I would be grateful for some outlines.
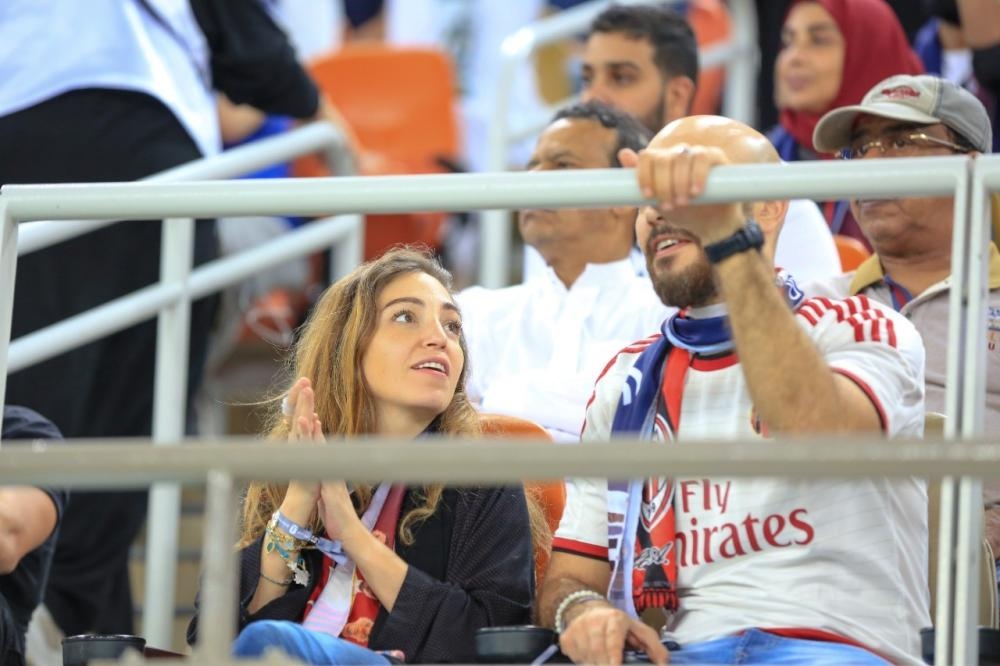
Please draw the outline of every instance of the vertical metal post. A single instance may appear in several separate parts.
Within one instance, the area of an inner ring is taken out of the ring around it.
[[[932,610],[935,633],[935,643],[934,650],[936,666],[946,666],[951,663],[952,639],[951,625],[953,616],[955,584],[954,555],[954,545],[957,532],[956,519],[957,513],[958,483],[955,477],[942,478],[940,494],[938,549],[939,553],[937,579],[934,583],[936,587],[936,608]],[[949,439],[954,438],[954,425],[946,421],[945,428],[945,436]]]
[[[750,0],[730,0],[729,7],[732,19],[732,38],[734,48],[726,65],[725,82],[725,92],[723,102],[723,115],[753,126],[756,119],[756,84],[759,66],[758,35],[757,15],[755,8]]]
[[[331,266],[330,278],[332,283],[345,276],[362,263],[364,250],[364,216],[359,214],[351,214],[338,216],[339,221],[351,229],[347,234],[338,240],[332,249],[330,254]]]
[[[986,346],[989,252],[989,194],[976,160],[970,160],[971,180],[968,201],[967,260],[965,264],[965,339],[963,344],[961,425],[963,438],[971,438],[983,433],[984,423]],[[982,483],[981,478],[963,478],[960,488],[958,512],[960,519],[957,538],[956,577],[956,595],[965,595],[964,603],[956,604],[955,633],[964,632],[964,642],[956,641],[953,663],[978,663],[979,566],[993,566],[993,563],[981,562],[981,545],[984,527]]]
[[[489,150],[488,171],[501,172],[506,170],[509,138],[509,109],[511,92],[518,67],[526,53],[531,53],[534,32],[525,27],[504,40],[501,47],[502,57],[489,131]],[[482,210],[479,214],[479,284],[488,288],[499,288],[507,285],[511,251],[511,227],[507,210]]]
[[[203,542],[203,571],[198,650],[200,656],[208,663],[222,663],[227,661],[235,633],[238,589],[238,567],[237,556],[233,546],[236,539],[235,526],[235,510],[238,500],[235,484],[231,474],[212,469],[207,477],[205,524]]]
[[[955,592],[953,636],[954,647],[950,664],[979,664],[978,639],[979,587],[980,546],[983,536],[983,499],[981,478],[962,477],[959,482],[958,491],[955,572]]]
[[[17,258],[17,241],[18,231],[17,222],[13,219],[1,194],[0,195],[0,406],[5,404],[8,350],[10,341]]]
[[[345,276],[363,261],[364,249],[365,219],[362,213],[337,216],[343,223],[353,227],[351,232],[336,242],[327,257],[330,263],[329,278],[332,283]],[[336,175],[349,176],[358,174],[354,157],[340,128],[331,124],[338,137],[337,141],[328,147],[326,154],[326,161]]]
[[[185,293],[158,316],[153,425],[154,445],[172,445],[183,438],[185,430],[190,313],[190,296],[187,286],[193,262],[194,220],[190,218],[166,219],[162,224],[160,279],[162,283],[182,284]],[[144,614],[144,634],[149,645],[169,649],[172,645],[181,485],[174,483],[158,483],[151,486],[147,524]]]
[[[946,381],[946,436],[967,438],[982,432],[982,410],[969,404],[985,400],[985,384],[975,378],[985,354],[985,340],[976,341],[976,336],[983,338],[985,310],[985,259],[980,255],[986,250],[983,211],[985,204],[981,178],[978,189],[973,187],[975,162],[969,158],[966,169],[957,178],[954,202],[953,235],[949,302],[948,363]],[[936,610],[935,664],[978,663],[978,631],[976,618],[978,613],[979,545],[982,538],[982,480],[966,478],[947,478],[942,485],[942,527],[939,547],[938,606]],[[983,229],[976,229],[976,218]]]

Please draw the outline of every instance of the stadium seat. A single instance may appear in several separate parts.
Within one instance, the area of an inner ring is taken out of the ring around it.
[[[310,62],[307,67],[323,93],[338,109],[351,126],[365,150],[375,154],[378,170],[367,175],[408,174],[447,172],[460,156],[458,122],[456,114],[456,87],[452,62],[444,51],[427,48],[409,48],[368,43],[349,45]],[[367,215],[364,257],[369,260],[397,243],[422,244],[432,248],[438,247],[445,216],[440,213]],[[299,159],[292,168],[296,176],[330,175],[316,157]]]
[[[996,569],[993,565],[995,558],[989,542],[983,539],[981,548],[980,586],[979,626],[996,629],[1000,624],[998,620],[998,595]],[[932,621],[936,604],[936,595],[940,515],[940,499],[941,483],[936,481],[929,484],[928,491],[929,564],[928,568],[930,591]],[[925,438],[943,438],[945,417],[941,414],[930,412],[925,415]]]
[[[838,234],[833,236],[841,263],[842,271],[847,272],[855,270],[861,263],[872,254],[859,240],[851,237]]]
[[[543,427],[529,420],[501,414],[482,414],[482,423],[484,434],[488,437],[552,440],[551,436]],[[563,480],[525,482],[525,493],[532,495],[540,501],[550,528],[554,532],[558,526],[564,509],[566,496],[565,486]],[[540,588],[550,555],[549,549],[536,548],[535,556],[536,568],[536,589]]]
[[[688,5],[687,17],[695,34],[699,50],[704,51],[731,39],[732,32],[731,19],[727,8],[721,0],[692,0]],[[725,71],[722,65],[699,71],[699,80],[691,111],[692,115],[719,113],[724,83]]]

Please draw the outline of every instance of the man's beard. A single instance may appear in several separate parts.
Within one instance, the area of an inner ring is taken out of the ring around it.
[[[657,105],[648,114],[639,119],[642,124],[646,126],[654,136],[665,126],[665,104],[664,99],[665,91],[665,87],[662,87]]]
[[[651,259],[647,256],[647,268],[655,292],[663,304],[680,308],[701,306],[709,303],[716,299],[717,293],[712,267],[704,256],[694,263],[679,273],[667,274],[659,274],[656,270]]]

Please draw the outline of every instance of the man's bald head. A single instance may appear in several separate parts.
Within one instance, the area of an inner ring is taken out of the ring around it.
[[[740,122],[720,116],[700,115],[682,118],[669,123],[650,141],[649,148],[666,148],[680,144],[708,146],[719,148],[725,152],[730,161],[737,164],[774,163],[780,162],[779,156],[774,147],[766,137],[754,129]]]
[[[654,287],[664,303],[681,307],[710,303],[718,297],[711,266],[701,247],[701,240],[691,233],[689,224],[710,226],[734,215],[754,219],[764,234],[763,254],[769,262],[773,263],[779,235],[789,203],[781,200],[746,202],[735,208],[732,204],[710,204],[689,206],[685,193],[696,196],[703,192],[707,170],[729,164],[779,164],[781,159],[766,136],[744,124],[724,117],[703,115],[682,118],[669,123],[650,142],[645,166],[638,165],[639,157],[635,159],[639,179],[649,181],[645,187],[656,187],[661,195],[676,205],[663,209],[652,206],[643,206],[636,221],[636,237],[645,254]]]
[[[775,164],[781,162],[779,155],[767,137],[743,123],[726,117],[707,115],[699,115],[678,119],[665,126],[649,143],[649,148],[668,148],[679,145],[701,146],[720,149],[732,164]],[[744,204],[744,215],[755,219],[762,228],[765,238],[764,254],[773,261],[778,238],[787,210],[787,201],[749,202]]]

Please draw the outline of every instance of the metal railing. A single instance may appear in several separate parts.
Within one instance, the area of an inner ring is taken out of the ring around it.
[[[194,220],[190,216],[166,220],[161,233],[160,282],[19,338],[1,350],[6,367],[0,387],[0,405],[5,392],[7,372],[17,371],[156,316],[158,320],[152,433],[155,443],[175,442],[184,435],[187,364],[176,360],[188,357],[190,302],[255,275],[260,271],[318,250],[334,247],[332,265],[342,271],[356,266],[362,258],[363,224],[361,216],[342,216],[317,221],[262,246],[211,262],[192,271]],[[153,175],[142,182],[167,183],[236,177],[310,153],[320,152],[338,173],[353,173],[353,164],[340,130],[327,123],[319,122]],[[175,484],[158,484],[150,490],[148,517],[157,528],[149,530],[144,605],[144,631],[152,640],[166,645],[171,634],[180,498],[180,488]],[[95,216],[65,214],[35,216],[16,232],[18,255],[30,253],[122,220],[118,212]],[[4,243],[2,273],[9,286],[14,284],[15,265],[6,261],[15,244]],[[0,321],[9,339],[11,303],[4,300]]]
[[[1000,465],[1000,445],[985,438],[971,438],[963,442],[927,441],[886,441],[880,437],[848,441],[832,438],[786,441],[702,442],[696,447],[665,447],[629,440],[575,447],[535,446],[542,441],[518,440],[493,443],[471,440],[426,441],[416,448],[412,443],[372,438],[339,446],[282,445],[281,454],[258,440],[188,443],[151,449],[140,440],[109,445],[89,445],[83,442],[38,446],[15,444],[0,451],[0,483],[62,485],[84,488],[108,487],[131,488],[169,480],[193,484],[207,483],[207,510],[204,528],[202,602],[199,621],[200,641],[192,657],[183,663],[193,666],[226,664],[235,629],[238,563],[234,549],[238,486],[247,480],[317,479],[317,470],[337,470],[337,477],[356,480],[391,480],[413,483],[507,483],[564,476],[640,478],[659,473],[685,477],[787,477],[799,479],[917,476],[931,478],[969,476]],[[942,658],[938,664],[975,663],[974,651],[969,662]]]
[[[648,475],[651,469],[669,469],[671,474],[704,472],[780,475],[808,474],[846,476],[917,474],[927,476],[947,474],[942,511],[941,589],[938,610],[939,663],[968,663],[976,654],[973,617],[979,550],[971,547],[978,535],[971,507],[980,502],[978,481],[969,480],[999,458],[997,447],[980,440],[985,393],[982,332],[987,248],[984,218],[988,190],[1000,188],[1000,157],[954,157],[721,167],[711,173],[702,203],[805,197],[826,198],[954,195],[956,228],[953,251],[952,318],[963,342],[950,348],[947,435],[967,441],[941,445],[865,442],[809,447],[806,454],[795,458],[787,448],[728,446],[720,457],[706,447],[647,449],[658,461],[643,458],[639,448],[545,447],[514,454],[508,442],[495,460],[483,465],[486,448],[382,447],[328,447],[329,467],[321,467],[320,459],[285,456],[273,460],[264,453],[214,458],[210,447],[157,450],[153,459],[146,448],[135,457],[116,446],[114,468],[65,465],[70,450],[38,459],[32,472],[23,451],[0,451],[0,482],[29,472],[51,483],[63,480],[111,485],[191,478],[210,470],[209,520],[231,525],[235,507],[234,481],[254,477],[293,478],[316,469],[334,469],[351,478],[418,480],[422,478],[479,480],[584,474]],[[454,210],[488,208],[638,205],[644,203],[630,170],[611,169],[570,172],[409,176],[216,183],[141,183],[75,186],[7,186],[0,196],[0,366],[6,364],[5,341],[9,338],[17,223],[32,219],[201,217],[255,213],[296,214]],[[226,652],[232,633],[233,586],[207,582],[204,611],[221,633],[206,640],[205,650],[218,657]],[[232,552],[224,541],[232,532],[224,529],[206,535],[206,571],[232,576]],[[154,459],[157,465],[138,474],[134,468]],[[95,451],[81,451],[91,462],[99,459]],[[560,456],[545,467],[545,455]],[[784,466],[794,458],[802,468]]]
[[[355,172],[353,160],[345,149],[343,136],[337,128],[327,122],[315,122],[287,132],[228,150],[219,154],[177,166],[141,180],[145,182],[180,182],[236,178],[310,153],[321,152],[335,173],[350,174]],[[28,223],[19,231],[18,254],[24,255],[54,244],[112,224],[112,220],[42,221]]]
[[[548,108],[544,113],[516,128],[509,127],[511,93],[518,71],[540,47],[585,32],[594,18],[610,4],[612,0],[595,0],[542,19],[517,31],[502,42],[502,64],[497,84],[497,94],[490,123],[488,170],[492,172],[504,171],[508,168],[507,155],[512,142],[528,137],[544,128],[552,114],[568,100]],[[732,19],[732,40],[701,52],[698,57],[702,69],[724,64],[727,69],[723,107],[724,115],[753,125],[758,65],[756,10],[751,0],[730,0],[729,9]],[[500,210],[485,210],[480,214],[479,284],[493,288],[507,286],[510,267],[511,247],[511,226],[507,212]],[[650,4],[650,0],[617,0],[618,4]]]

